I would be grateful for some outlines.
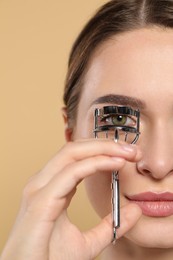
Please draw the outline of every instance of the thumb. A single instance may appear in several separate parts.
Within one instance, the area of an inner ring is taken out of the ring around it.
[[[110,213],[108,216],[101,220],[100,224],[97,225],[97,226],[90,230],[84,233],[88,250],[88,253],[90,250],[91,254],[91,258],[89,259],[93,259],[105,249],[111,242],[113,238],[113,232],[112,217]],[[117,233],[116,235],[118,240],[121,237],[133,227],[137,222],[141,216],[142,213],[140,208],[135,204],[131,204],[121,207],[121,223],[120,228],[117,229]]]

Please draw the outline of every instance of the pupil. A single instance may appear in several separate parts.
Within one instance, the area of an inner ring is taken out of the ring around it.
[[[126,117],[122,115],[116,115],[116,116],[112,118],[112,121],[114,125],[124,125],[126,122]]]
[[[117,117],[117,121],[121,122],[123,118],[124,117],[120,115],[118,116]]]

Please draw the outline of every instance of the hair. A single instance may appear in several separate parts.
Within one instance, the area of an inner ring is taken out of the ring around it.
[[[173,28],[173,0],[112,0],[101,7],[85,26],[74,43],[70,55],[68,65],[68,70],[65,83],[64,98],[64,103],[66,107],[69,127],[73,128],[77,113],[77,108],[79,103],[82,90],[83,81],[89,60],[97,47],[113,36],[137,29],[155,26],[163,28]]]

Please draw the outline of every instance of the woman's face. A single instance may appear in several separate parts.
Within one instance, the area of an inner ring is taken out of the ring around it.
[[[122,106],[125,102],[134,107],[134,98],[138,100],[138,104],[141,114],[141,119],[140,128],[141,134],[138,143],[143,154],[142,158],[137,164],[128,162],[120,172],[119,176],[120,180],[121,206],[131,202],[127,199],[133,195],[137,195],[141,194],[143,201],[143,193],[146,193],[146,200],[155,200],[148,192],[157,193],[161,193],[161,199],[165,202],[150,202],[147,213],[143,214],[141,218],[135,226],[126,234],[126,238],[141,246],[148,247],[160,247],[167,248],[173,246],[173,137],[173,34],[171,30],[153,29],[143,29],[123,34],[109,40],[97,49],[91,60],[86,74],[81,98],[78,109],[77,123],[75,130],[74,138],[89,138],[93,137],[93,112],[96,107],[100,108],[106,105],[120,105],[116,100],[116,95],[122,95]],[[95,209],[100,216],[107,215],[111,210],[111,205],[110,201],[111,193],[110,185],[111,179],[111,173],[98,173],[85,180],[88,195]],[[99,98],[109,95],[115,95],[111,101],[107,98],[103,98],[104,102],[96,104]],[[167,202],[164,200],[172,200]]]

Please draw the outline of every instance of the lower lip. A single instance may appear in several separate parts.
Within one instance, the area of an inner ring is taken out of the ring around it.
[[[156,217],[165,217],[173,215],[173,201],[139,201],[131,200],[132,202],[137,204],[141,209],[143,214],[147,216]]]

